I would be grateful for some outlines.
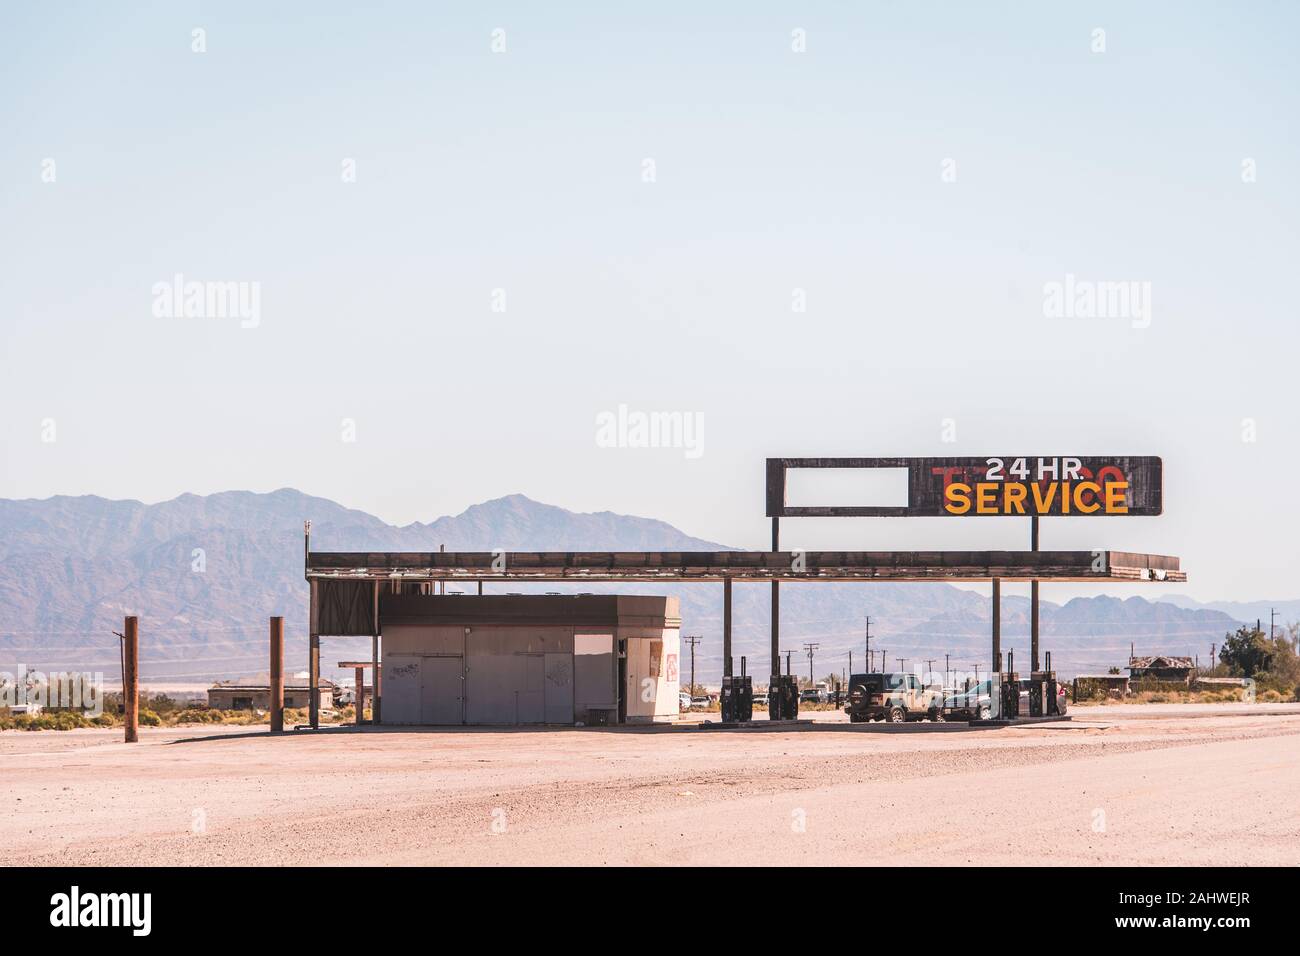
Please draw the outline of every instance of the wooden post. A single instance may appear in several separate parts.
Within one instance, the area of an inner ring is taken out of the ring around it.
[[[138,742],[138,683],[139,677],[138,616],[126,616],[125,620],[124,633],[123,684],[124,717],[125,743]]]
[[[993,668],[995,672],[1002,673],[1002,658],[1000,640],[1000,578],[992,578],[992,646]]]
[[[732,581],[729,576],[724,579],[723,610],[723,674],[728,677],[732,676]]]
[[[271,733],[283,732],[284,685],[283,676],[283,660],[284,640],[283,633],[284,617],[274,616],[270,618],[269,637],[270,641],[269,660],[270,721]]]
[[[355,669],[355,722],[358,727],[362,725],[363,721],[363,714],[365,698],[364,679],[364,666],[357,666]]]

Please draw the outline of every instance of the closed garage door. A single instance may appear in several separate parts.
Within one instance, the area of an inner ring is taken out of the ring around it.
[[[513,724],[573,723],[573,690],[571,637],[565,633],[516,628],[475,629],[467,637],[465,696],[466,721],[471,724]]]

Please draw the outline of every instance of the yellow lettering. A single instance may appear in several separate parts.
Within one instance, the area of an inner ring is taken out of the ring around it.
[[[997,514],[997,508],[994,498],[999,483],[981,482],[976,484],[976,513],[981,514]]]
[[[1047,514],[1049,512],[1057,491],[1057,483],[1049,483],[1047,489],[1048,494],[1044,497],[1042,488],[1037,484],[1030,485],[1034,500],[1035,513],[1040,514]]]
[[[1083,496],[1085,491],[1089,490],[1091,494],[1095,496],[1101,490],[1099,485],[1095,482],[1085,481],[1075,486],[1075,503],[1077,508],[1081,513],[1090,514],[1095,512],[1101,507],[1094,499],[1091,504],[1085,504]]]
[[[1104,501],[1106,514],[1124,514],[1128,512],[1126,497],[1128,482],[1107,482],[1104,486]]]
[[[1024,504],[1027,493],[1026,487],[1022,484],[1010,484],[1006,487],[1004,499],[1004,512],[1008,514],[1015,513],[1025,515]]]
[[[945,506],[947,511],[952,514],[963,515],[969,512],[971,506],[970,495],[970,488],[968,484],[954,482],[945,488]]]

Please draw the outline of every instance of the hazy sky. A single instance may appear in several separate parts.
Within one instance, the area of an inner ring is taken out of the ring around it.
[[[654,515],[706,539],[764,548],[763,458],[770,455],[1156,454],[1165,457],[1165,513],[1161,518],[1047,520],[1044,547],[1122,548],[1181,554],[1192,579],[1186,591],[1203,599],[1298,595],[1296,353],[1300,81],[1295,4],[656,3],[615,10],[589,4],[364,4],[167,3],[4,5],[0,15],[0,382],[3,497],[90,493],[155,501],[183,493],[293,486],[406,524],[514,491],[569,508]],[[1024,519],[790,521],[782,542],[792,547],[1025,546]],[[678,411],[702,427],[692,448],[601,447],[597,417],[625,405],[630,412]],[[1049,317],[1044,284],[1132,281],[1151,298],[1131,316]],[[188,317],[159,298],[178,273],[185,281],[242,283],[257,312]]]

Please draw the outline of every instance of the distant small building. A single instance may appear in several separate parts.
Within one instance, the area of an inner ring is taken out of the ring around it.
[[[265,675],[256,677],[216,682],[208,691],[208,706],[213,709],[226,710],[270,710],[270,693],[269,678]],[[310,701],[309,679],[286,677],[284,681],[284,707],[289,708],[308,708]],[[326,710],[333,706],[334,683],[322,678],[318,691],[319,697],[318,706]]]
[[[1130,657],[1128,668],[1132,681],[1154,681],[1190,684],[1194,666],[1192,657],[1164,656]]]

